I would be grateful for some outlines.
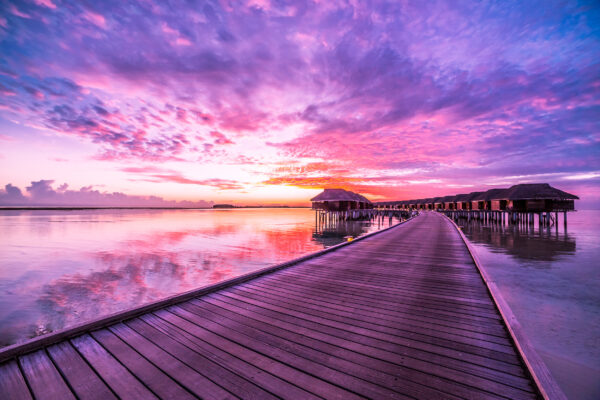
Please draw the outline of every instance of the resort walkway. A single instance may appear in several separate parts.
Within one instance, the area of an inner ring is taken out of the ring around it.
[[[22,399],[121,398],[125,399],[268,398],[308,399],[403,398],[448,399],[535,398],[539,395],[510,339],[502,320],[462,239],[450,221],[436,213],[426,213],[411,221],[347,246],[256,279],[72,338],[5,362],[0,367],[0,399]]]

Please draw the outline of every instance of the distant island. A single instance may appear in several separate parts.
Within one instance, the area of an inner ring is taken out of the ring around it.
[[[41,206],[24,206],[0,205],[0,211],[24,211],[47,210],[69,211],[84,210],[188,210],[209,209],[212,207],[201,207],[151,206]],[[256,205],[238,206],[226,204],[214,204],[211,209],[255,208],[311,208],[308,206],[293,206],[293,207],[286,205]]]
[[[291,207],[287,205],[253,205],[237,206],[229,204],[214,204],[212,208],[215,209],[221,209],[242,208],[311,208],[307,206],[299,206]]]

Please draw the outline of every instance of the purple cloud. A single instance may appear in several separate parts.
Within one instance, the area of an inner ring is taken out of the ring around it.
[[[7,183],[4,189],[0,189],[0,206],[66,206],[121,207],[190,207],[199,208],[212,207],[213,201],[169,201],[157,196],[133,196],[118,192],[103,192],[96,190],[91,186],[83,187],[78,190],[69,190],[67,184],[60,185],[57,189],[53,188],[54,180],[32,181],[25,194],[17,187]]]
[[[111,0],[86,4],[73,1],[4,2],[1,6],[0,115],[14,122],[44,127],[56,133],[79,137],[96,145],[95,159],[107,161],[192,162],[209,159],[217,165],[248,159],[248,169],[266,164],[271,167],[264,182],[283,182],[288,174],[277,172],[278,161],[353,166],[339,177],[353,182],[354,175],[396,174],[417,180],[439,179],[450,185],[492,181],[515,175],[557,173],[585,174],[600,170],[600,59],[598,55],[600,7],[593,1],[559,3],[540,0],[518,1],[338,2],[289,1],[189,3],[180,0],[171,3],[123,2]],[[155,179],[188,184],[179,172]],[[326,167],[308,178],[330,173]]]

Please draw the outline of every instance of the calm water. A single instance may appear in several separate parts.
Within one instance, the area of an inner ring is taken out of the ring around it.
[[[236,276],[342,242],[346,236],[357,236],[389,225],[390,221],[347,223],[334,229],[315,228],[314,212],[308,209],[237,209],[233,210],[164,210],[0,211],[0,345],[12,344],[31,337]],[[497,283],[530,339],[567,395],[573,399],[600,399],[600,211],[580,211],[570,214],[567,233],[560,222],[559,229],[542,230],[493,225],[463,224],[463,229],[476,248],[478,255]]]
[[[600,399],[600,211],[589,211],[585,210],[569,214],[567,231],[564,230],[561,214],[557,232],[556,227],[539,229],[537,224],[534,229],[460,222],[466,235],[475,246],[478,256],[497,284],[532,343],[549,368],[561,387],[570,399]]]
[[[308,209],[236,209],[232,210],[94,210],[72,211],[0,211],[0,346],[16,343],[32,337],[230,278],[340,243],[348,236],[355,237],[398,221],[349,222],[332,229],[315,226],[314,212]]]

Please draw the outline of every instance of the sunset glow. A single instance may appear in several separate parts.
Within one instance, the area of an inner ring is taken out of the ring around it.
[[[600,9],[597,2],[501,1],[414,1],[262,1],[134,2],[112,1],[87,2],[51,0],[10,1],[0,3],[0,205],[42,204],[205,205],[226,202],[242,205],[304,205],[324,187],[338,187],[359,192],[373,200],[396,200],[447,195],[532,182],[545,182],[579,196],[581,206],[600,206]]]

